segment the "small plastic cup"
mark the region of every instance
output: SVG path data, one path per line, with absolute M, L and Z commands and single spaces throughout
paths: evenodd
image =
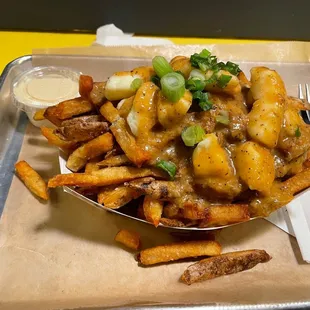
M 73 70 L 69 68 L 48 66 L 49 67 L 36 67 L 22 73 L 15 78 L 11 87 L 12 101 L 15 106 L 26 113 L 30 121 L 34 126 L 39 127 L 48 125 L 52 125 L 47 120 L 37 121 L 33 119 L 34 114 L 39 110 L 55 105 L 62 101 L 78 97 L 79 95 L 79 77 L 81 73 L 78 71 Z

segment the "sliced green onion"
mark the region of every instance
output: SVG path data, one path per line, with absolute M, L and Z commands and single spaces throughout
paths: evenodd
M 161 78 L 165 75 L 174 71 L 166 59 L 162 56 L 155 56 L 152 61 L 152 64 L 155 71 L 159 78 Z
M 211 52 L 206 49 L 204 49 L 199 53 L 199 57 L 200 56 L 203 58 L 208 58 L 211 54 Z
M 213 105 L 213 103 L 209 100 L 208 95 L 208 93 L 200 91 L 197 91 L 193 93 L 193 101 L 197 102 L 202 110 L 204 111 L 208 111 L 208 110 L 212 109 Z
M 205 88 L 206 84 L 205 81 L 198 78 L 191 78 L 187 81 L 186 82 L 186 88 L 190 90 L 191 91 L 201 91 Z
M 221 111 L 220 110 L 219 115 L 216 116 L 216 122 L 219 123 L 226 125 L 230 124 L 229 123 L 229 115 L 228 111 Z
M 225 88 L 232 78 L 232 76 L 230 75 L 221 74 L 218 78 L 217 82 L 217 86 L 221 88 Z
M 301 132 L 299 127 L 297 127 L 297 129 L 295 131 L 295 137 L 300 137 L 301 136 Z
M 185 81 L 184 77 L 180 74 L 173 72 L 174 73 L 169 73 L 162 77 L 160 81 L 161 85 L 161 88 L 164 95 L 167 99 L 173 102 L 175 102 L 179 101 L 182 96 L 183 98 L 183 96 L 185 92 Z
M 169 174 L 171 180 L 174 180 L 176 173 L 177 169 L 176 165 L 172 162 L 171 161 L 159 160 L 156 165 L 156 167 L 161 169 L 165 171 Z
M 191 147 L 203 140 L 203 139 L 205 136 L 205 132 L 203 128 L 201 126 L 197 125 L 193 125 L 184 129 L 181 135 L 183 141 L 185 145 Z
M 213 72 L 212 76 L 208 79 L 206 81 L 206 85 L 212 85 L 216 83 L 217 83 L 217 76 L 215 72 Z
M 155 75 L 151 77 L 151 82 L 153 82 L 156 86 L 160 87 L 160 78 L 156 75 Z
M 197 69 L 194 69 L 190 72 L 189 79 L 192 78 L 197 78 L 201 80 L 205 80 L 205 76 L 203 72 L 202 71 Z
M 130 86 L 131 89 L 136 90 L 140 88 L 143 82 L 144 81 L 140 78 L 137 78 L 133 80 Z
M 225 66 L 225 69 L 229 72 L 234 75 L 238 75 L 241 71 L 239 67 L 240 66 L 232 62 L 228 61 Z

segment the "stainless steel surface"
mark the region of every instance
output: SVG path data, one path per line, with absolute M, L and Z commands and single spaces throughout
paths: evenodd
M 8 64 L 0 78 L 0 128 L 1 132 L 0 141 L 0 216 L 11 181 L 13 173 L 13 165 L 16 160 L 19 153 L 22 142 L 24 131 L 28 121 L 24 113 L 19 113 L 10 102 L 10 88 L 11 82 L 19 73 L 32 67 L 32 60 L 31 56 L 24 56 Z M 245 62 L 241 63 L 241 67 L 247 74 L 251 66 L 263 65 L 268 66 L 278 71 L 284 79 L 287 86 L 288 93 L 293 96 L 297 96 L 297 85 L 300 83 L 307 83 L 310 79 L 310 63 L 261 63 Z M 116 309 L 148 309 L 152 308 L 161 309 L 203 309 L 209 310 L 213 309 L 232 310 L 258 309 L 256 310 L 273 309 L 310 309 L 310 301 L 297 303 L 266 304 L 246 305 L 186 305 L 182 306 L 176 305 L 164 305 L 124 307 L 120 307 Z M 129 68 L 124 59 L 120 61 L 114 58 L 75 56 L 68 59 L 67 66 L 77 69 L 87 74 L 92 75 L 94 71 L 98 72 L 97 66 L 101 65 L 103 69 L 106 61 L 115 62 L 115 70 L 123 70 Z M 35 65 L 57 65 L 64 56 L 57 56 L 49 57 L 45 61 L 43 56 L 36 59 Z M 113 72 L 103 72 L 94 76 L 97 80 L 105 78 Z M 129 59 L 139 65 L 149 63 L 149 60 L 137 59 Z M 91 309 L 102 309 L 100 308 L 88 308 Z M 71 188 L 66 190 L 72 192 Z M 78 195 L 75 192 L 71 194 Z

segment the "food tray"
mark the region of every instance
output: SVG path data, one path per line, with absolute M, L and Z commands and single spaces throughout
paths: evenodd
M 0 215 L 3 211 L 13 176 L 13 166 L 17 159 L 23 140 L 24 133 L 28 123 L 25 113 L 18 113 L 14 106 L 10 104 L 10 86 L 11 82 L 19 73 L 32 67 L 34 61 L 34 65 L 63 65 L 65 56 L 45 56 L 33 58 L 30 56 L 25 56 L 15 60 L 6 67 L 0 79 L 0 128 L 1 132 L 0 141 Z M 115 71 L 120 70 L 126 70 L 130 69 L 134 66 L 149 64 L 149 60 L 139 59 L 130 59 L 130 64 L 123 58 L 76 56 L 72 56 L 65 59 L 66 66 L 74 68 L 86 74 L 93 75 L 95 80 L 102 80 L 106 78 Z M 119 309 L 148 309 L 152 307 L 159 309 L 256 309 L 308 309 L 310 306 L 310 289 L 308 297 L 299 302 L 294 297 L 293 302 L 288 301 L 284 303 L 273 303 L 271 302 L 259 304 L 239 304 L 235 302 L 231 305 L 227 304 L 221 304 L 218 308 L 214 303 L 206 305 L 176 305 L 175 303 L 168 305 L 157 305 L 139 306 L 139 301 L 132 301 L 135 306 L 120 307 Z M 297 95 L 297 84 L 308 82 L 307 78 L 310 74 L 310 64 L 300 63 L 287 63 L 283 64 L 273 63 L 267 63 L 239 62 L 242 69 L 247 73 L 249 68 L 255 65 L 265 65 L 277 70 L 283 78 L 286 83 L 289 95 Z M 98 71 L 98 65 L 105 69 L 99 70 Z M 0 237 L 0 248 L 2 246 Z M 289 272 L 289 270 L 285 270 L 282 272 Z M 22 309 L 22 304 L 19 303 Z

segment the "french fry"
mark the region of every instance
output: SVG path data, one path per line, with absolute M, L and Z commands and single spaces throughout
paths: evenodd
M 98 156 L 112 150 L 114 144 L 113 137 L 111 133 L 108 132 L 86 143 L 80 147 L 75 150 L 69 157 L 66 164 L 67 168 L 74 172 L 78 171 L 86 165 L 87 160 Z
M 97 106 L 99 106 L 104 102 L 105 98 L 105 88 L 106 82 L 94 82 L 92 91 L 90 93 L 89 98 L 92 102 L 94 104 Z
M 200 223 L 199 227 L 206 227 L 226 225 L 236 223 L 247 221 L 250 219 L 249 206 L 246 204 L 228 204 L 226 205 L 210 205 L 207 209 L 206 217 Z
M 137 232 L 132 231 L 123 229 L 121 229 L 116 235 L 114 240 L 121 243 L 127 247 L 134 250 L 138 250 L 141 245 L 140 236 Z
M 44 127 L 44 126 L 40 128 L 42 135 L 47 139 L 49 144 L 56 146 L 64 150 L 71 150 L 75 148 L 77 144 L 75 143 L 77 142 L 70 141 L 66 141 L 61 139 L 54 133 L 54 129 L 52 128 Z
M 292 96 L 288 96 L 287 101 L 287 105 L 294 108 L 294 109 L 301 110 L 310 110 L 310 104 L 304 100 L 302 100 L 298 98 Z
M 50 179 L 48 183 L 48 187 L 52 188 L 60 186 L 77 186 L 81 187 L 94 186 L 104 186 L 123 183 L 137 178 L 142 178 L 148 176 L 163 177 L 161 173 L 157 169 L 149 168 L 123 167 L 111 167 L 92 172 L 92 174 L 81 173 L 77 173 L 63 174 L 57 175 Z
M 127 118 L 128 115 L 133 105 L 133 101 L 135 96 L 132 96 L 132 97 L 124 99 L 118 104 L 117 108 L 119 111 L 119 115 L 123 118 Z
M 167 219 L 179 218 L 180 216 L 180 209 L 178 205 L 174 203 L 170 202 L 163 208 L 163 213 L 164 217 L 169 218 Z
M 160 223 L 164 225 L 164 226 L 171 227 L 183 227 L 187 226 L 181 221 L 176 219 L 165 218 L 163 216 L 160 220 Z
M 242 90 L 244 88 L 248 88 L 248 90 L 251 86 L 251 83 L 247 78 L 243 71 L 241 71 L 238 75 L 238 79 L 239 79 Z
M 41 198 L 48 201 L 49 197 L 46 183 L 45 182 L 42 178 L 26 161 L 19 161 L 19 162 L 15 164 L 16 173 L 17 173 L 20 178 L 26 186 L 32 193 Z
M 110 101 L 106 101 L 100 108 L 100 112 L 103 117 L 111 123 L 115 122 L 120 116 L 118 111 L 113 105 Z
M 139 253 L 138 257 L 138 261 L 143 265 L 151 265 L 165 262 L 169 262 L 182 259 L 191 257 L 206 256 L 215 256 L 221 254 L 221 247 L 219 243 L 215 241 L 190 241 L 186 242 L 174 243 L 171 244 L 159 246 L 143 250 Z
M 286 180 L 283 184 L 290 193 L 295 194 L 296 194 L 310 187 L 310 168 L 306 168 L 301 172 Z
M 147 221 L 151 223 L 156 227 L 159 225 L 161 217 L 163 210 L 163 202 L 153 198 L 149 196 L 145 196 L 144 198 L 143 207 L 144 214 Z
M 150 155 L 147 152 L 137 145 L 135 138 L 129 131 L 128 127 L 125 120 L 122 118 L 120 118 L 111 124 L 110 128 L 116 140 L 130 161 L 134 163 L 136 166 L 141 167 L 143 163 L 150 159 Z
M 217 256 L 204 259 L 190 266 L 186 269 L 181 277 L 182 281 L 187 284 L 190 285 L 196 282 L 212 279 L 221 276 L 236 273 L 253 268 L 258 264 L 268 262 L 271 258 L 268 253 L 263 250 L 248 250 L 246 251 L 241 251 L 228 253 Z
M 169 181 L 160 181 L 149 178 L 144 178 L 146 179 L 135 180 L 131 182 L 128 183 L 127 186 L 139 190 L 145 194 L 150 196 L 154 199 L 163 200 L 168 200 L 181 197 L 182 193 L 181 192 L 181 187 L 179 186 L 177 182 Z
M 132 200 L 137 198 L 142 195 L 137 190 L 126 187 L 123 185 L 119 185 L 117 186 L 113 186 L 103 187 L 98 194 L 97 201 L 98 199 L 98 203 L 102 204 L 106 207 L 112 209 L 117 209 L 125 205 L 131 201 Z
M 122 154 L 123 155 L 118 155 L 107 158 L 97 163 L 98 166 L 101 167 L 114 167 L 127 165 L 131 164 L 131 163 L 127 157 L 126 155 Z
M 54 106 L 48 107 L 43 116 L 57 126 L 61 125 L 62 120 L 68 119 L 72 117 L 90 112 L 94 110 L 94 106 L 88 100 L 81 98 L 74 98 L 76 99 L 67 100 L 60 103 Z
M 85 167 L 85 173 L 90 174 L 95 171 L 97 171 L 101 168 L 97 165 L 98 163 L 98 158 L 94 158 L 92 159 L 88 162 L 87 163 Z
M 34 120 L 37 121 L 43 120 L 45 119 L 44 114 L 46 109 L 41 109 L 37 111 L 36 111 L 33 117 Z
M 93 88 L 93 79 L 91 76 L 85 75 L 80 75 L 79 82 L 79 93 L 82 98 L 88 98 Z

